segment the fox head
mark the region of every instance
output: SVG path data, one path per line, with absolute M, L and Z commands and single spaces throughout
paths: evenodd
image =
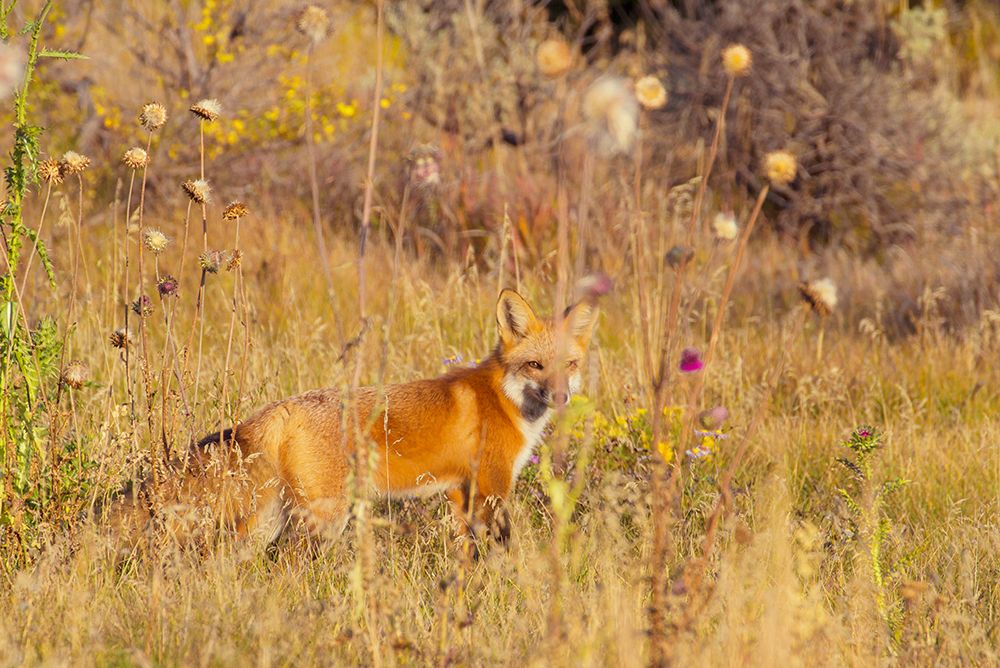
M 533 422 L 546 415 L 550 409 L 567 403 L 572 393 L 579 391 L 581 384 L 581 369 L 597 313 L 595 307 L 585 302 L 580 302 L 568 308 L 558 325 L 553 321 L 538 318 L 529 304 L 516 291 L 505 289 L 499 296 L 496 313 L 499 336 L 498 353 L 504 372 L 502 383 L 504 393 L 519 408 L 524 419 Z

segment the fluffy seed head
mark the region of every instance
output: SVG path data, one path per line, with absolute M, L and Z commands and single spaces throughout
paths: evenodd
M 249 212 L 248 207 L 241 201 L 233 201 L 223 210 L 223 219 L 228 220 L 235 220 L 247 216 Z
M 732 44 L 724 49 L 722 53 L 723 66 L 728 75 L 735 77 L 744 76 L 749 72 L 752 65 L 752 56 L 750 50 L 742 44 Z
M 157 288 L 158 292 L 162 298 L 177 296 L 179 289 L 179 284 L 173 276 L 169 275 L 165 275 L 157 282 Z
M 207 181 L 203 179 L 191 180 L 186 181 L 182 184 L 182 188 L 192 201 L 199 204 L 205 204 L 211 201 L 211 187 Z
M 82 173 L 90 164 L 90 159 L 83 155 L 74 151 L 66 151 L 61 158 L 60 167 L 64 174 L 69 175 L 74 175 Z
M 590 136 L 598 152 L 604 155 L 613 155 L 627 153 L 633 145 L 637 132 L 639 105 L 631 86 L 623 79 L 615 77 L 602 77 L 592 84 L 585 94 L 582 109 L 590 127 Z
M 214 121 L 220 117 L 222 112 L 221 104 L 215 99 L 206 98 L 199 101 L 192 105 L 189 110 L 196 116 L 207 121 Z
M 151 132 L 157 130 L 163 126 L 167 119 L 167 112 L 165 108 L 162 104 L 155 102 L 144 104 L 139 115 L 139 119 L 140 123 L 146 130 Z
M 64 384 L 72 389 L 80 389 L 89 380 L 90 376 L 88 367 L 81 361 L 77 360 L 73 360 L 64 367 L 61 376 L 61 380 Z
M 50 158 L 44 160 L 39 163 L 38 170 L 39 177 L 48 183 L 57 185 L 63 181 L 63 174 L 59 160 Z
M 153 314 L 153 308 L 152 301 L 149 296 L 143 295 L 132 302 L 131 307 L 132 311 L 141 317 L 147 317 Z
M 777 185 L 786 185 L 790 183 L 795 179 L 797 171 L 797 162 L 795 156 L 786 151 L 775 151 L 767 154 L 765 157 L 764 167 L 767 178 L 773 183 Z
M 836 284 L 829 277 L 799 284 L 799 290 L 803 299 L 815 313 L 821 316 L 828 316 L 836 307 L 838 303 L 838 296 Z
M 161 231 L 154 229 L 148 229 L 144 231 L 143 239 L 143 243 L 146 248 L 155 254 L 158 255 L 166 249 L 170 242 L 169 238 Z
M 216 250 L 206 251 L 199 255 L 199 264 L 206 273 L 217 274 L 223 262 L 226 258 L 223 252 Z
M 149 158 L 147 153 L 143 148 L 137 147 L 132 147 L 123 153 L 122 161 L 126 166 L 134 170 L 144 168 L 148 163 Z
M 635 95 L 641 105 L 648 110 L 653 110 L 662 108 L 666 104 L 668 99 L 666 90 L 661 81 L 656 76 L 645 76 L 638 80 L 635 85 Z
M 539 46 L 536 53 L 536 60 L 539 70 L 547 77 L 556 78 L 561 76 L 569 70 L 572 64 L 572 51 L 566 42 L 560 39 L 549 39 L 542 42 Z
M 296 22 L 296 27 L 298 31 L 310 39 L 313 44 L 317 44 L 327 37 L 330 26 L 330 18 L 326 10 L 315 5 L 309 5 L 298 16 Z
M 132 335 L 126 328 L 120 328 L 113 331 L 109 336 L 109 342 L 114 348 L 123 349 L 127 348 L 132 342 Z
M 714 233 L 718 239 L 725 240 L 734 240 L 738 236 L 739 228 L 734 216 L 730 213 L 719 212 L 714 218 L 712 224 Z

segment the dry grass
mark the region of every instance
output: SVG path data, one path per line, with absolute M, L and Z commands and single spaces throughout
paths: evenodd
M 718 210 L 735 210 L 742 229 L 759 190 L 741 191 L 727 143 L 750 126 L 725 127 L 717 172 L 706 185 L 704 215 L 691 215 L 707 153 L 696 141 L 678 148 L 698 166 L 686 172 L 651 131 L 642 137 L 643 171 L 636 177 L 634 156 L 594 158 L 574 106 L 602 67 L 625 69 L 627 58 L 578 65 L 565 81 L 545 82 L 531 67 L 532 46 L 546 36 L 537 15 L 505 28 L 521 31 L 495 74 L 497 91 L 523 77 L 568 108 L 521 108 L 530 140 L 525 146 L 488 145 L 506 126 L 488 95 L 456 110 L 438 104 L 461 83 L 433 78 L 446 61 L 483 77 L 476 52 L 492 63 L 503 43 L 473 1 L 457 5 L 465 34 L 459 42 L 419 44 L 414 109 L 457 116 L 446 133 L 447 118 L 404 123 L 391 107 L 382 121 L 374 171 L 364 299 L 359 299 L 356 225 L 364 186 L 337 184 L 318 217 L 326 224 L 326 256 L 316 251 L 305 147 L 291 139 L 267 160 L 293 160 L 301 190 L 241 187 L 208 126 L 205 172 L 217 195 L 205 208 L 206 240 L 198 240 L 200 211 L 187 208 L 179 181 L 200 176 L 199 121 L 178 109 L 154 147 L 142 224 L 137 215 L 140 179 L 129 201 L 127 168 L 101 165 L 54 188 L 44 234 L 60 283 L 49 289 L 36 265 L 21 300 L 30 323 L 52 314 L 66 337 L 64 360 L 83 359 L 92 375 L 83 389 L 55 394 L 46 424 L 57 436 L 61 462 L 84 461 L 83 472 L 66 478 L 41 457 L 30 470 L 35 481 L 57 480 L 62 496 L 29 502 L 12 497 L 6 480 L 0 539 L 0 665 L 413 665 L 645 665 L 662 659 L 680 665 L 991 665 L 1000 661 L 1000 367 L 1000 313 L 995 286 L 978 280 L 998 270 L 988 251 L 994 209 L 970 197 L 953 232 L 935 227 L 863 258 L 838 248 L 805 248 L 781 231 L 791 214 L 767 205 L 742 260 L 717 345 L 710 344 L 738 243 L 716 240 L 708 223 Z M 441 373 L 455 354 L 472 361 L 493 347 L 496 287 L 514 283 L 545 311 L 568 296 L 555 287 L 595 267 L 614 276 L 617 288 L 603 301 L 586 394 L 549 437 L 558 481 L 581 482 L 580 498 L 565 518 L 540 467 L 528 466 L 511 501 L 514 543 L 470 563 L 455 546 L 444 498 L 376 503 L 364 526 L 318 553 L 290 539 L 268 553 L 207 528 L 203 546 L 185 549 L 161 540 L 143 554 L 128 554 L 87 511 L 151 468 L 164 436 L 175 450 L 270 401 L 316 387 L 402 381 Z M 688 415 L 718 404 L 729 410 L 725 434 L 707 458 L 688 457 L 694 422 L 664 422 L 674 460 L 666 464 L 652 443 L 653 364 L 667 335 L 669 405 Z M 174 242 L 161 256 L 142 258 L 146 294 L 155 294 L 153 271 L 180 279 L 180 297 L 155 304 L 141 340 L 134 316 L 131 366 L 107 342 L 136 293 L 140 226 L 161 228 Z M 872 480 L 908 479 L 876 512 L 871 490 L 861 489 L 858 514 L 837 490 L 853 489 L 843 443 L 864 423 L 878 428 L 884 446 L 872 459 Z M 428 190 L 396 156 L 409 151 L 414 129 L 440 140 L 441 185 Z M 240 271 L 203 272 L 197 259 L 202 250 L 235 247 L 235 223 L 221 219 L 224 206 L 238 195 L 252 210 L 239 224 Z M 797 282 L 829 274 L 841 289 L 839 307 L 826 319 L 809 312 L 799 301 Z M 368 129 L 354 126 L 330 151 L 349 165 L 335 168 L 318 158 L 318 174 L 364 174 Z M 649 641 L 652 567 L 663 557 L 662 637 Z M 715 349 L 702 374 L 674 374 L 677 352 L 688 345 Z M 670 300 L 682 274 L 663 260 L 675 243 L 694 250 L 671 321 Z M 649 477 L 661 469 L 674 473 L 663 498 L 652 499 Z M 877 578 L 872 567 L 872 536 L 882 518 L 887 520 Z M 35 227 L 47 196 L 31 196 L 26 219 Z M 742 79 L 733 88 L 739 123 L 747 122 Z M 994 135 L 972 112 L 968 132 Z M 124 180 L 117 196 L 105 188 L 108 172 Z M 361 307 L 371 324 L 354 347 Z M 667 530 L 663 555 L 653 541 L 656 524 Z M 217 93 L 228 106 L 246 83 Z M 967 187 L 1000 189 L 978 174 Z M 87 191 L 82 215 L 76 210 L 79 184 Z M 166 149 L 180 137 L 186 142 L 171 160 Z

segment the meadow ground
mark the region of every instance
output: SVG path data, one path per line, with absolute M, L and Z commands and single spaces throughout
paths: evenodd
M 724 44 L 706 43 L 714 95 L 702 136 L 665 151 L 657 123 L 673 123 L 673 107 L 637 106 L 630 82 L 592 93 L 599 74 L 630 69 L 623 55 L 560 67 L 560 46 L 536 63 L 538 16 L 521 66 L 558 105 L 524 111 L 531 142 L 493 142 L 505 128 L 490 115 L 459 141 L 453 128 L 405 122 L 427 102 L 404 94 L 419 82 L 418 46 L 387 36 L 396 54 L 364 76 L 364 100 L 340 102 L 327 138 L 322 94 L 305 94 L 304 117 L 281 117 L 268 136 L 237 134 L 271 110 L 225 115 L 242 104 L 237 83 L 216 82 L 223 115 L 185 89 L 160 128 L 144 97 L 122 84 L 113 94 L 133 107 L 100 117 L 114 158 L 136 143 L 150 152 L 81 164 L 52 145 L 48 167 L 20 132 L 9 160 L 41 178 L 25 185 L 8 175 L 5 212 L 3 481 L 0 527 L 0 665 L 997 665 L 1000 634 L 1000 313 L 995 256 L 998 173 L 955 171 L 953 216 L 914 212 L 906 235 L 861 225 L 873 209 L 816 239 L 787 224 L 808 218 L 804 202 L 835 159 L 789 139 L 767 147 L 795 154 L 792 171 L 762 154 L 741 163 L 754 129 L 749 92 L 768 75 L 719 57 Z M 341 541 L 317 551 L 292 536 L 265 552 L 205 523 L 193 548 L 152 533 L 135 552 L 107 531 L 96 508 L 185 444 L 274 400 L 317 387 L 402 382 L 474 363 L 495 345 L 495 301 L 500 287 L 516 287 L 542 313 L 589 289 L 584 279 L 597 271 L 610 276 L 581 393 L 561 415 L 508 502 L 514 525 L 509 549 L 487 544 L 475 562 L 457 545 L 445 497 L 355 504 L 356 517 Z M 990 145 L 1000 132 L 982 92 L 954 97 L 969 144 Z M 472 28 L 461 34 L 471 66 L 499 40 L 479 3 L 459 3 Z M 347 11 L 360 43 L 376 43 L 373 8 Z M 327 42 L 320 15 L 298 25 L 309 57 Z M 687 373 L 679 367 L 684 349 L 695 348 L 704 366 Z M 230 24 L 206 10 L 204 33 L 215 35 Z M 902 188 L 925 195 L 932 189 L 911 172 Z M 70 136 L 50 109 L 48 136 Z M 45 257 L 34 254 L 31 230 L 45 242 Z M 902 73 L 908 91 L 934 96 Z M 941 150 L 937 139 L 921 139 L 921 151 Z M 442 145 L 411 148 L 419 134 Z M 226 64 L 224 49 L 209 52 L 211 62 Z M 953 164 L 978 161 L 971 148 Z

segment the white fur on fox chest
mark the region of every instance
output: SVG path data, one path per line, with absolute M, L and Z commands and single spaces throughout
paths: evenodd
M 520 473 L 531 457 L 542 437 L 550 420 L 552 413 L 551 409 L 545 412 L 539 419 L 529 422 L 519 416 L 515 423 L 525 440 L 513 463 L 512 474 L 512 487 L 515 485 Z

